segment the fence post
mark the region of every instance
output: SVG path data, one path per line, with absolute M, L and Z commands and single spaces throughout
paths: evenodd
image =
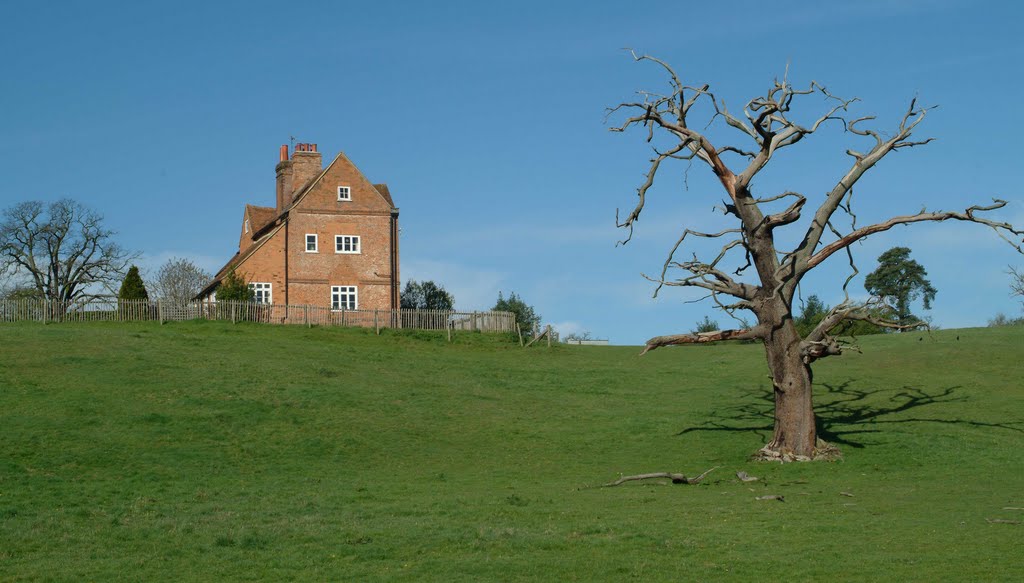
M 309 305 L 307 304 L 305 305 L 304 306 L 304 320 L 307 326 L 307 327 L 311 328 L 311 323 L 309 317 Z
M 47 324 L 47 313 L 49 310 L 48 303 L 49 305 L 49 300 L 43 299 L 43 307 L 41 315 L 43 325 Z
M 550 323 L 547 327 L 546 333 L 547 337 L 547 345 L 549 349 L 551 346 L 551 326 Z
M 452 332 L 453 324 L 451 321 L 447 321 L 446 325 L 447 333 L 447 338 L 449 343 L 452 342 Z
M 375 331 L 378 336 L 380 334 L 380 330 L 378 313 L 378 309 L 374 309 L 374 321 Z
M 163 316 L 163 305 L 162 300 L 158 299 L 157 302 L 158 311 L 158 315 L 159 325 L 163 325 L 164 321 Z
M 517 321 L 516 323 L 513 317 L 513 324 L 518 335 L 520 346 L 523 347 L 524 345 L 524 339 L 523 339 L 521 327 L 519 327 Z
M 231 316 L 232 324 L 236 324 L 236 312 L 237 306 L 235 302 L 231 302 Z

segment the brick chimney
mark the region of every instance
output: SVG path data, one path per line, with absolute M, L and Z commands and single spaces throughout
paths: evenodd
M 291 200 L 293 189 L 293 163 L 289 158 L 288 145 L 282 145 L 280 149 L 280 160 L 276 168 L 276 205 L 277 213 L 280 214 Z
M 321 155 L 317 150 L 317 144 L 301 143 L 303 144 L 296 144 L 295 151 L 292 156 L 292 190 L 287 202 L 291 202 L 298 190 L 302 189 L 308 182 L 318 176 L 322 170 L 322 159 Z

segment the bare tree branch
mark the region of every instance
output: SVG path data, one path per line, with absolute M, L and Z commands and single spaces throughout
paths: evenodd
M 697 344 L 728 340 L 761 339 L 764 335 L 763 330 L 759 325 L 748 329 L 705 332 L 690 334 L 680 334 L 654 337 L 647 341 L 641 355 L 661 347 L 688 344 Z
M 648 189 L 653 185 L 657 171 L 663 161 L 686 148 L 687 144 L 684 142 L 671 149 L 667 152 L 659 154 L 651 161 L 651 166 L 646 175 L 645 181 L 637 190 L 637 194 L 639 199 L 637 204 L 633 210 L 625 220 L 620 222 L 616 213 L 616 226 L 620 228 L 627 227 L 629 228 L 628 236 L 618 244 L 624 244 L 631 240 L 633 229 L 633 224 L 639 217 L 643 209 Z
M 828 333 L 845 321 L 864 321 L 882 328 L 897 330 L 909 330 L 929 327 L 926 322 L 920 321 L 903 324 L 883 318 L 879 315 L 880 311 L 891 312 L 895 309 L 881 298 L 873 298 L 865 302 L 854 302 L 847 300 L 832 308 L 806 337 L 801 343 L 800 348 L 802 357 L 807 364 L 823 357 L 842 354 L 843 348 L 839 342 Z
M 866 154 L 856 154 L 853 166 L 828 194 L 825 201 L 816 212 L 813 220 L 800 244 L 783 266 L 785 273 L 779 274 L 787 283 L 788 290 L 792 290 L 806 272 L 810 269 L 809 262 L 816 250 L 827 224 L 850 190 L 864 174 L 886 155 L 898 148 L 918 145 L 923 142 L 913 142 L 909 139 L 917 125 L 923 121 L 929 108 L 917 108 L 915 98 L 901 120 L 896 134 L 888 140 L 882 140 L 878 134 L 867 130 L 855 130 L 854 133 L 861 135 L 872 135 L 876 140 L 875 146 Z
M 806 264 L 806 270 L 812 269 L 838 250 L 846 248 L 855 242 L 874 234 L 888 230 L 897 225 L 919 222 L 939 222 L 949 220 L 956 220 L 981 224 L 991 227 L 999 236 L 1005 240 L 1019 252 L 1023 252 L 1022 243 L 1013 242 L 1004 232 L 1016 236 L 1024 236 L 1024 230 L 1020 230 L 1005 222 L 992 221 L 975 215 L 975 213 L 990 211 L 1005 207 L 1007 202 L 996 198 L 993 205 L 975 205 L 968 208 L 963 212 L 944 211 L 934 212 L 923 212 L 913 215 L 894 217 L 883 222 L 857 229 L 836 241 L 825 246 L 808 260 Z
M 1024 272 L 1020 272 L 1016 268 L 1010 267 L 1007 273 L 1012 276 L 1011 285 L 1011 295 L 1024 297 Z
M 626 476 L 622 476 L 618 479 L 612 482 L 603 485 L 602 487 L 614 487 L 630 481 L 634 481 L 652 479 L 670 479 L 673 484 L 681 484 L 694 485 L 698 484 L 711 472 L 719 468 L 716 466 L 695 477 L 688 477 L 682 474 L 665 472 L 660 472 Z

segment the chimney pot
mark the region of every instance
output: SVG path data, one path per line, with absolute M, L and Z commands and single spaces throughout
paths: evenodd
M 288 145 L 282 145 L 280 148 L 280 162 L 287 161 L 289 158 Z
M 313 143 L 315 144 L 311 144 L 311 151 L 313 152 L 317 152 L 317 144 Z

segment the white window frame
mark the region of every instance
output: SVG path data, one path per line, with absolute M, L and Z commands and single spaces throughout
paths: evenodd
M 244 231 L 245 233 L 249 233 L 251 229 L 250 228 L 250 223 L 249 219 L 245 219 L 244 224 Z
M 273 305 L 272 288 L 272 283 L 266 282 L 251 282 L 248 287 L 254 291 L 254 299 L 255 303 L 270 305 Z
M 361 254 L 361 237 L 357 235 L 335 235 L 335 254 Z M 349 250 L 345 250 L 346 244 L 346 239 L 348 239 L 348 244 Z
M 336 188 L 338 188 L 338 201 L 352 201 L 351 190 L 351 186 L 340 185 Z
M 306 249 L 304 250 L 308 253 L 318 253 L 318 234 L 310 234 L 306 233 L 305 236 L 305 243 Z M 310 244 L 312 242 L 313 247 L 314 248 L 310 249 Z
M 354 310 L 358 310 L 358 286 L 331 286 L 331 307 L 332 311 Z

